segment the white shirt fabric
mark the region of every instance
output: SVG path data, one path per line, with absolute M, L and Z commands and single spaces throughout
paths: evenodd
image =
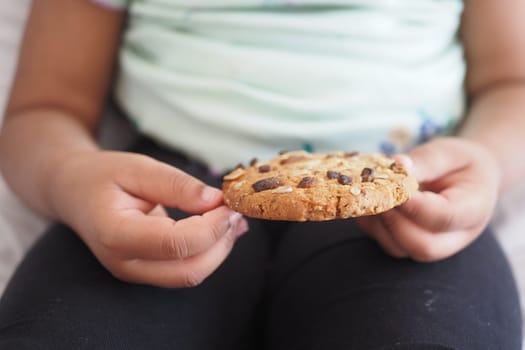
M 113 7 L 128 6 L 130 18 L 123 42 L 116 93 L 119 103 L 142 131 L 219 169 L 225 169 L 251 157 L 269 158 L 282 149 L 383 151 L 387 153 L 400 152 L 454 126 L 464 111 L 463 83 L 465 70 L 462 48 L 456 36 L 464 3 L 458 0 L 288 0 L 191 0 L 95 0 Z

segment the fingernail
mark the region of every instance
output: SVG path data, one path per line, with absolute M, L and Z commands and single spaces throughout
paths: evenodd
M 203 190 L 202 189 L 201 197 L 203 201 L 207 202 L 211 202 L 215 200 L 220 193 L 220 191 L 214 188 L 207 186 L 205 186 Z
M 414 163 L 411 157 L 405 154 L 399 154 L 394 157 L 396 161 L 400 162 L 408 171 L 410 171 L 414 169 Z
M 249 226 L 246 220 L 241 220 L 237 227 L 236 233 L 236 237 L 239 237 L 245 234 L 249 230 Z
M 231 227 L 234 227 L 239 221 L 242 217 L 242 214 L 241 214 L 237 212 L 233 212 L 229 217 L 229 222 Z

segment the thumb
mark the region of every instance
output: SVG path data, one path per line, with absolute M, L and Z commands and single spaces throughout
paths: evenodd
M 438 138 L 415 148 L 405 155 L 398 155 L 393 158 L 404 165 L 411 174 L 415 176 L 419 183 L 429 183 L 441 178 L 448 174 L 456 171 L 468 166 L 471 162 L 471 152 L 469 152 L 469 144 L 461 140 L 453 138 Z
M 135 196 L 153 203 L 180 209 L 189 213 L 198 214 L 206 212 L 218 206 L 222 203 L 222 191 L 207 185 L 201 181 L 178 169 L 167 164 L 145 156 L 135 155 L 130 158 L 130 164 L 126 164 L 126 171 L 120 171 L 117 180 L 117 184 L 122 187 L 125 191 Z

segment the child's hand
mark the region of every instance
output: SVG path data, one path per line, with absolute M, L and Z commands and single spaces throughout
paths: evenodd
M 421 184 L 421 189 L 407 202 L 401 206 L 376 216 L 358 218 L 358 223 L 367 232 L 390 254 L 397 257 L 409 257 L 419 261 L 433 261 L 445 258 L 458 252 L 475 240 L 489 222 L 498 196 L 500 181 L 500 172 L 496 161 L 488 151 L 476 143 L 456 138 L 442 138 L 430 142 L 415 149 L 409 153 L 410 158 L 400 156 L 399 160 L 406 164 L 413 160 L 413 172 Z
M 66 160 L 57 172 L 51 188 L 52 204 L 61 219 L 74 228 L 103 265 L 116 277 L 126 281 L 169 287 L 184 287 L 198 285 L 219 266 L 229 253 L 237 237 L 248 230 L 248 224 L 242 217 L 222 204 L 222 192 L 207 185 L 177 169 L 142 155 L 119 152 L 91 152 L 79 154 Z M 192 214 L 203 214 L 176 221 L 168 217 L 162 205 L 179 208 Z

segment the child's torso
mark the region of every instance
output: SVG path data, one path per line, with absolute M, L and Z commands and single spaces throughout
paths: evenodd
M 463 3 L 456 0 L 280 1 L 142 0 L 131 2 L 129 26 L 124 37 L 117 93 L 119 102 L 141 129 L 219 168 L 225 168 L 253 156 L 266 157 L 278 150 L 302 148 L 319 150 L 344 149 L 399 151 L 453 125 L 463 112 L 462 82 L 465 73 L 461 47 L 456 37 Z

